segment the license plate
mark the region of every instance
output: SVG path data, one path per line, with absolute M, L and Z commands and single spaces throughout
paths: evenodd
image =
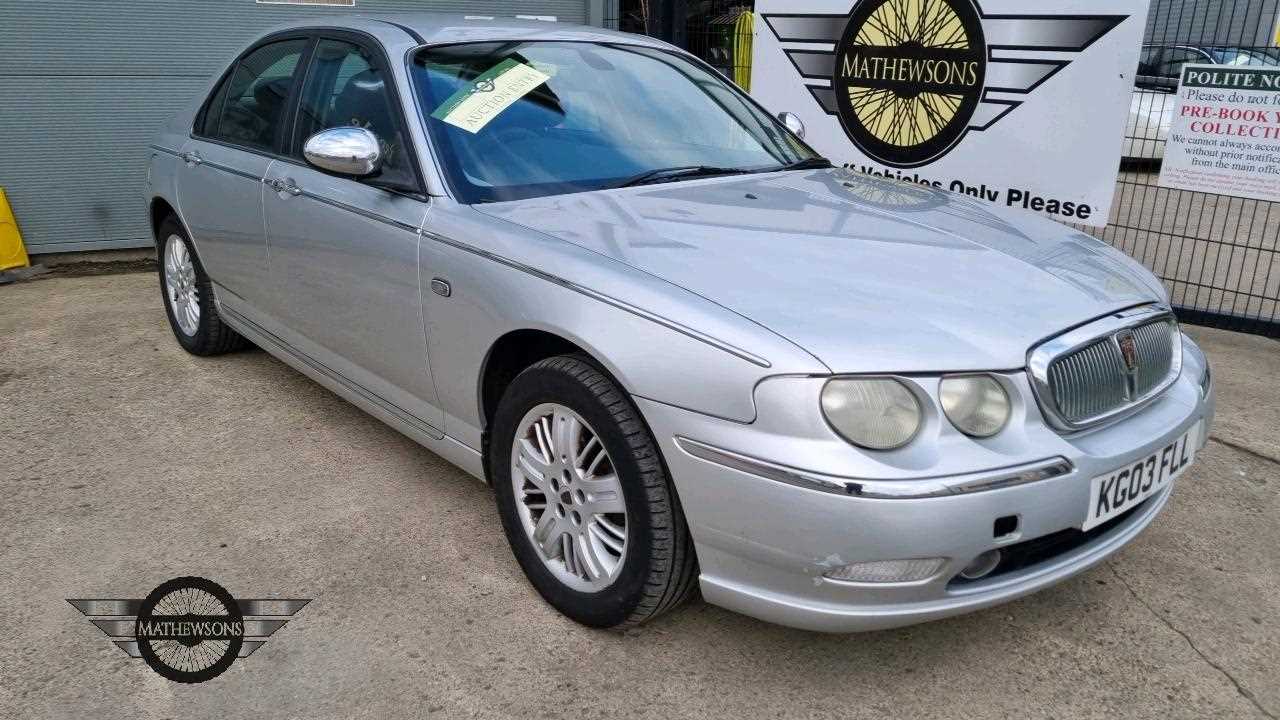
M 1088 530 L 1124 512 L 1164 489 L 1192 463 L 1200 438 L 1201 423 L 1198 422 L 1179 438 L 1149 455 L 1112 472 L 1092 479 L 1089 506 L 1083 530 Z

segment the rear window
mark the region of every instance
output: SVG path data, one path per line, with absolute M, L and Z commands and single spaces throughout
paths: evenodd
M 299 64 L 308 42 L 303 38 L 264 45 L 241 59 L 212 97 L 206 107 L 200 134 L 209 138 L 260 150 L 274 150 L 278 144 L 288 100 Z

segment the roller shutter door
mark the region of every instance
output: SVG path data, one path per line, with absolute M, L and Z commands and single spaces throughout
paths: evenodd
M 296 18 L 357 11 L 361 14 L 426 10 L 509 17 L 518 14 L 553 15 L 565 22 L 586 23 L 590 0 L 509 0 L 501 1 L 355 0 L 355 8 L 232 0 L 0 0 L 0 187 L 5 187 L 31 253 L 135 247 L 151 244 L 142 197 L 145 148 L 158 126 L 207 83 L 207 79 L 266 27 Z

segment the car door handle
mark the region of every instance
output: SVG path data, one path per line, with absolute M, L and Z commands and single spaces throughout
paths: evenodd
M 194 152 L 184 153 L 180 158 L 190 166 L 198 166 L 204 163 L 201 154 L 197 151 L 192 151 Z

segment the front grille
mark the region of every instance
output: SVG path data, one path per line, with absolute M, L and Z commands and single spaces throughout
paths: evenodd
M 1053 403 L 1059 416 L 1070 425 L 1084 424 L 1146 399 L 1167 384 L 1176 364 L 1175 353 L 1179 351 L 1176 323 L 1168 317 L 1111 333 L 1081 348 L 1053 360 L 1048 367 L 1048 383 Z M 1132 363 L 1126 362 L 1123 346 L 1131 333 L 1132 341 Z
M 1168 320 L 1136 327 L 1134 331 L 1135 342 L 1139 363 L 1135 379 L 1137 397 L 1145 396 L 1164 382 L 1172 369 L 1174 347 L 1174 336 L 1178 331 L 1176 325 Z

